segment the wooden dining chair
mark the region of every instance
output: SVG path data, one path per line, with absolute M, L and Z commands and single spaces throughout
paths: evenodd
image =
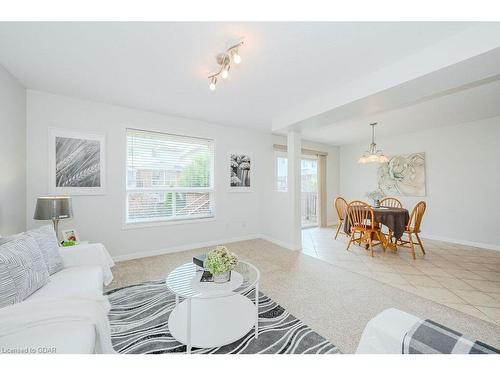
M 411 213 L 409 221 L 404 233 L 408 236 L 408 240 L 399 239 L 399 243 L 401 246 L 411 248 L 412 252 L 412 256 L 415 261 L 416 257 L 414 245 L 419 245 L 423 254 L 426 254 L 421 240 L 419 236 L 422 219 L 426 209 L 426 203 L 423 201 L 419 201 L 414 207 Z M 414 235 L 417 241 L 417 242 L 412 241 Z
M 334 239 L 337 239 L 337 237 L 341 228 L 344 224 L 344 220 L 346 216 L 347 210 L 347 202 L 345 199 L 341 197 L 337 197 L 334 202 L 334 204 L 338 218 L 338 226 Z
M 348 251 L 352 242 L 367 242 L 372 257 L 374 256 L 373 251 L 373 246 L 380 244 L 385 252 L 385 247 L 381 238 L 380 228 L 374 219 L 374 212 L 372 207 L 366 203 L 361 201 L 353 201 L 347 205 L 347 214 L 350 226 L 350 237 L 347 249 Z M 375 236 L 378 239 L 379 243 L 374 243 Z M 356 238 L 354 234 L 359 233 L 360 237 Z
M 380 201 L 380 205 L 384 207 L 399 208 L 403 208 L 403 206 L 401 202 L 396 198 L 392 197 L 386 197 L 381 200 Z M 387 233 L 383 232 L 388 237 L 390 242 L 393 243 L 393 239 L 394 235 L 390 229 L 389 228 Z
M 403 208 L 403 206 L 401 202 L 396 198 L 391 197 L 387 197 L 380 200 L 380 205 L 386 207 L 399 208 Z

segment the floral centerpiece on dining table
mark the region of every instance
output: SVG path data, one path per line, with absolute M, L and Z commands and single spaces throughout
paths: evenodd
M 385 197 L 385 194 L 379 189 L 374 190 L 374 191 L 366 193 L 366 196 L 371 199 L 372 199 L 374 203 L 374 207 L 380 207 L 380 200 Z
M 219 283 L 226 282 L 230 280 L 230 273 L 235 267 L 238 263 L 238 256 L 231 252 L 224 246 L 217 246 L 216 248 L 208 252 L 206 257 L 204 261 L 204 268 L 210 272 L 213 276 L 214 282 Z

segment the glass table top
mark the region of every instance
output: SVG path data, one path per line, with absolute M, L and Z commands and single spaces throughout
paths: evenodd
M 180 266 L 173 270 L 166 278 L 166 284 L 170 291 L 179 296 L 186 298 L 215 298 L 233 295 L 238 293 L 241 294 L 253 288 L 260 279 L 260 273 L 258 269 L 248 262 L 240 261 L 236 266 L 231 273 L 231 280 L 225 283 L 205 282 L 199 282 L 204 271 L 192 263 L 187 263 Z

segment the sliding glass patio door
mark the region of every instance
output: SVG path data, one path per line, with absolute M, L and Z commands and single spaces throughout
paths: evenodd
M 302 227 L 318 226 L 318 158 L 315 156 L 303 156 L 301 163 L 301 215 Z

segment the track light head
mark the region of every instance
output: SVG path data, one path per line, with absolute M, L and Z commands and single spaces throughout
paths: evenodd
M 212 91 L 215 91 L 216 89 L 217 78 L 216 77 L 212 77 L 209 85 L 209 89 Z
M 233 50 L 232 54 L 233 60 L 235 64 L 240 64 L 242 60 L 242 59 L 238 52 L 238 49 L 234 49 L 236 50 Z
M 229 75 L 230 66 L 228 63 L 223 69 L 221 73 L 221 76 L 223 79 L 227 79 Z

